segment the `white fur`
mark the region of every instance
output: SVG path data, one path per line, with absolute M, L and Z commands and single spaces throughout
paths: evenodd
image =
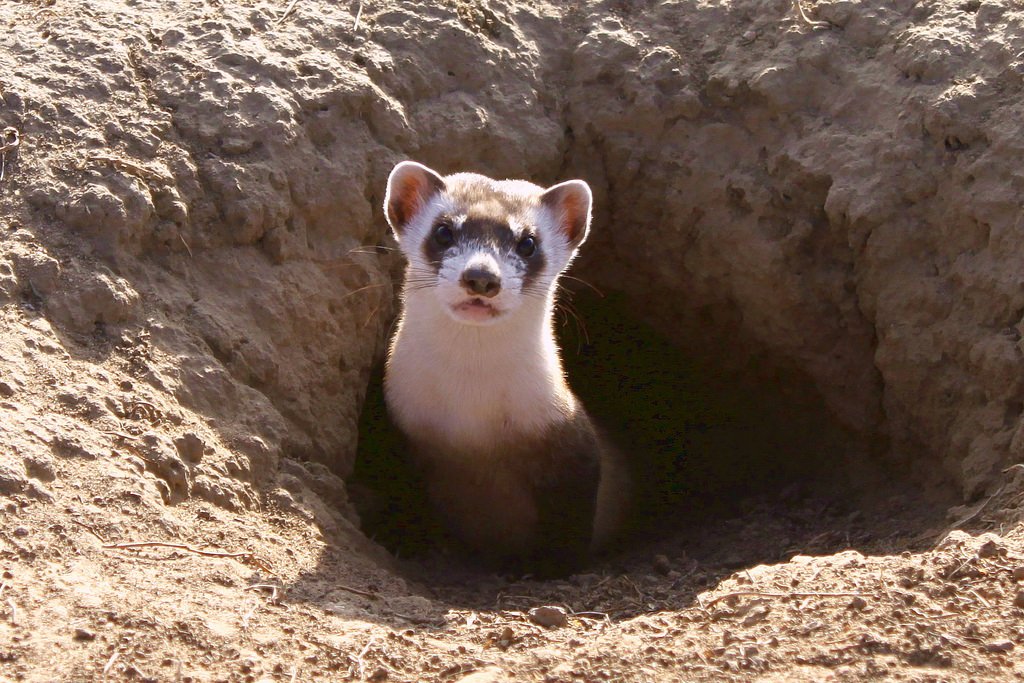
M 425 285 L 435 274 L 424 261 L 421 246 L 431 235 L 436 217 L 446 213 L 458 225 L 466 217 L 445 193 L 435 196 L 398 232 L 399 244 L 409 263 L 401 318 L 390 348 L 385 389 L 392 415 L 405 433 L 442 446 L 449 457 L 500 455 L 507 441 L 538 433 L 573 414 L 578 408 L 565 380 L 552 327 L 555 281 L 577 253 L 557 227 L 549 210 L 540 206 L 527 214 L 537 230 L 546 265 L 536 282 L 539 293 L 529 297 L 522 290 L 522 277 L 509 255 L 481 249 L 453 250 L 445 258 L 432 286 Z M 474 263 L 489 263 L 501 273 L 501 291 L 488 301 L 500 313 L 487 324 L 472 324 L 455 319 L 451 307 L 469 298 L 458 281 L 463 269 Z M 495 190 L 524 197 L 540 195 L 542 188 L 519 181 L 494 182 Z M 532 226 L 512 224 L 517 233 Z

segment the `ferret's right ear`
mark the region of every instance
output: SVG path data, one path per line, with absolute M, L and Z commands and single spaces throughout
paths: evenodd
M 446 189 L 444 181 L 436 172 L 421 164 L 411 161 L 404 161 L 395 166 L 389 176 L 384 205 L 386 217 L 395 234 L 399 236 L 416 213 L 423 209 L 434 195 Z

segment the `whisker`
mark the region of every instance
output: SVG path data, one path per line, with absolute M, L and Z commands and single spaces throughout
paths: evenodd
M 353 267 L 365 267 L 361 264 L 349 262 L 343 263 L 329 263 L 326 261 L 316 261 L 316 263 L 325 269 L 335 269 Z
M 379 252 L 379 250 L 390 251 L 400 251 L 396 248 L 383 245 L 361 245 L 363 246 L 356 247 L 349 250 L 348 253 L 352 253 L 375 254 Z
M 365 329 L 380 310 L 383 305 L 383 302 L 377 304 L 367 317 L 360 329 Z
M 577 277 L 570 275 L 566 274 L 562 274 L 561 277 L 576 281 L 586 286 L 595 292 L 599 296 L 604 299 L 605 294 L 595 286 L 587 281 Z
M 586 325 L 578 310 L 568 301 L 560 300 L 556 302 L 556 309 L 560 310 L 567 316 L 566 321 L 570 315 L 576 325 L 577 333 L 577 355 L 581 352 L 583 343 L 587 343 L 588 347 L 591 343 Z
M 358 293 L 371 289 L 375 288 L 384 287 L 392 283 L 373 283 L 356 289 L 348 293 L 342 297 L 342 301 Z

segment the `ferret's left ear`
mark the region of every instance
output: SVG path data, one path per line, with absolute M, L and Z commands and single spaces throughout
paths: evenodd
M 588 184 L 581 180 L 571 180 L 556 185 L 545 191 L 540 198 L 541 204 L 549 209 L 558 229 L 565 235 L 570 247 L 574 249 L 584 242 L 587 235 L 591 218 L 592 194 Z
M 396 236 L 400 237 L 409 221 L 424 208 L 433 196 L 446 188 L 444 181 L 436 172 L 421 164 L 411 161 L 404 161 L 395 166 L 389 177 L 384 204 L 386 217 Z

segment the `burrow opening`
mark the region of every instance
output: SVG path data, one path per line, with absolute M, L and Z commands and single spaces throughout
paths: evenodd
M 925 495 L 900 465 L 877 455 L 878 443 L 846 429 L 830 414 L 808 378 L 781 362 L 745 371 L 728 358 L 686 350 L 637 317 L 629 295 L 568 280 L 557 313 L 557 331 L 571 385 L 600 424 L 629 456 L 634 484 L 634 505 L 627 532 L 612 553 L 596 559 L 590 569 L 631 572 L 656 570 L 655 558 L 674 557 L 673 566 L 690 561 L 703 568 L 680 591 L 689 594 L 738 567 L 783 561 L 796 554 L 828 554 L 849 548 L 885 552 L 912 548 L 936 524 L 949 501 L 931 490 Z M 360 425 L 358 456 L 350 483 L 366 535 L 393 552 L 409 576 L 430 587 L 440 599 L 493 608 L 492 570 L 467 564 L 444 548 L 444 533 L 434 523 L 419 480 L 411 478 L 396 435 L 387 420 L 382 388 L 383 373 L 380 367 L 371 377 Z

